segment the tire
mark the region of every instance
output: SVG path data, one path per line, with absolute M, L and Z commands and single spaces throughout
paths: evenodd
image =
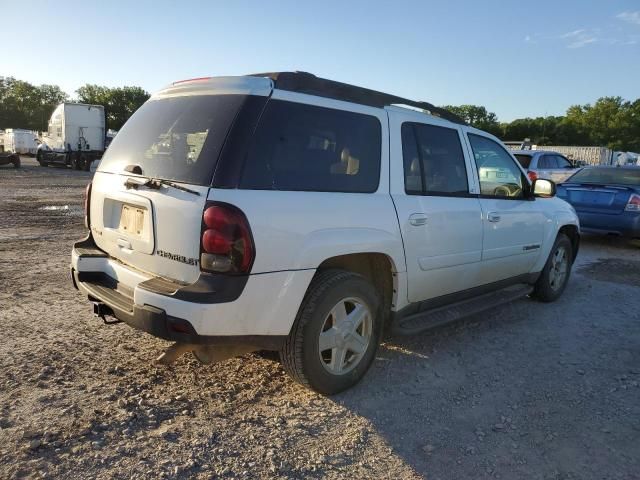
M 82 167 L 83 170 L 89 173 L 92 162 L 88 157 L 83 156 Z
M 21 168 L 21 160 L 19 156 L 15 156 L 12 162 L 15 169 Z
M 71 158 L 71 168 L 75 170 L 81 170 L 81 167 L 79 163 L 78 158 L 76 155 L 72 155 Z
M 570 276 L 573 259 L 572 244 L 568 237 L 560 232 L 557 237 L 551 250 L 549 257 L 541 274 L 535 285 L 532 297 L 543 302 L 552 302 L 558 299 L 562 294 L 568 282 Z M 560 263 L 559 255 L 562 255 L 562 262 Z
M 47 163 L 44 159 L 43 161 L 43 154 L 39 151 L 36 156 L 36 158 L 41 167 L 47 167 L 48 165 L 48 161 Z
M 329 395 L 343 391 L 356 384 L 365 374 L 373 361 L 380 339 L 383 327 L 381 301 L 376 289 L 361 275 L 342 270 L 327 270 L 317 274 L 306 293 L 289 335 L 280 352 L 280 360 L 287 373 L 296 381 L 318 392 Z M 321 337 L 329 348 L 322 351 L 320 345 Z

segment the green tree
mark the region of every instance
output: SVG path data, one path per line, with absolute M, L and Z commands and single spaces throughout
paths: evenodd
M 10 77 L 0 77 L 0 128 L 21 128 L 35 130 L 46 130 L 49 117 L 58 104 L 67 100 L 69 96 L 56 85 L 45 85 L 35 86 L 27 82 Z
M 100 105 L 104 106 L 106 118 L 107 127 L 118 131 L 128 119 L 150 96 L 148 92 L 139 87 L 128 86 L 112 88 L 97 85 L 87 84 L 77 89 L 78 101 L 85 103 Z
M 495 135 L 501 136 L 502 130 L 495 113 L 487 111 L 487 110 L 484 106 L 470 105 L 450 106 L 444 106 L 443 108 L 448 110 L 462 118 L 468 123 L 475 127 L 489 132 Z

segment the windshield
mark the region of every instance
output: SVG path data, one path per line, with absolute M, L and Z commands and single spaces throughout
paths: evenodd
M 609 185 L 619 185 L 640 186 L 640 168 L 587 168 L 578 172 L 568 179 L 567 182 L 578 183 L 608 184 Z
M 175 97 L 148 101 L 129 119 L 113 140 L 103 157 L 98 169 L 100 171 L 123 174 L 127 165 L 139 165 L 144 176 L 202 185 L 210 185 L 214 169 L 228 131 L 243 101 L 246 97 L 242 95 L 205 95 Z

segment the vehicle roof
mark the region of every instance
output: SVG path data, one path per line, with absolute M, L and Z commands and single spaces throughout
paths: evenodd
M 412 100 L 378 91 L 318 77 L 306 72 L 270 72 L 266 73 L 250 74 L 253 76 L 270 78 L 274 83 L 274 87 L 278 89 L 307 94 L 381 108 L 393 105 L 406 105 L 425 110 L 433 115 L 438 116 L 455 123 L 467 124 L 462 118 L 445 109 L 435 106 L 428 102 Z
M 555 151 L 543 150 L 512 150 L 512 154 L 535 156 L 533 155 L 540 154 L 555 154 L 563 156 L 561 153 Z
M 361 87 L 322 78 L 306 72 L 268 72 L 240 76 L 218 77 L 203 77 L 175 82 L 152 96 L 152 99 L 156 99 L 182 95 L 198 95 L 219 92 L 258 95 L 267 96 L 275 89 L 311 95 L 380 108 L 395 105 L 405 105 L 423 110 L 422 114 L 430 114 L 457 124 L 467 125 L 463 119 L 449 111 L 426 102 L 420 102 Z

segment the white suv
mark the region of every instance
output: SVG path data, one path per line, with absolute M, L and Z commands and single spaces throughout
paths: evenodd
M 556 300 L 565 288 L 579 246 L 579 223 L 573 208 L 554 196 L 554 183 L 544 179 L 530 184 L 525 172 L 497 138 L 466 125 L 450 113 L 433 106 L 297 72 L 178 81 L 155 95 L 131 117 L 107 150 L 86 193 L 88 237 L 74 245 L 71 268 L 74 284 L 94 302 L 94 311 L 175 343 L 174 351 L 191 350 L 202 360 L 216 359 L 216 351 L 278 350 L 285 369 L 298 381 L 322 393 L 336 393 L 356 383 L 370 367 L 385 327 L 399 333 L 414 333 L 528 294 L 546 302 Z

